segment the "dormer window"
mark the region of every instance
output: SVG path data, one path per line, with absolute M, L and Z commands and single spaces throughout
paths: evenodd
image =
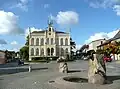
M 51 31 L 51 28 L 49 28 L 49 31 Z

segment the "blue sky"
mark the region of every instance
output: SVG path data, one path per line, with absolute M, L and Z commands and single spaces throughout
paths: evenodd
M 70 27 L 71 29 L 71 35 L 73 39 L 76 43 L 78 48 L 79 47 L 84 44 L 97 39 L 104 38 L 110 38 L 114 36 L 118 31 L 120 27 L 120 0 L 0 0 L 0 41 L 1 39 L 0 45 L 1 43 L 0 49 L 17 50 L 24 45 L 25 41 L 25 37 L 28 31 L 28 27 L 29 27 L 33 30 L 42 30 L 46 28 L 47 26 L 47 21 L 49 16 L 53 17 L 54 23 L 54 27 L 58 30 L 63 31 L 67 31 Z

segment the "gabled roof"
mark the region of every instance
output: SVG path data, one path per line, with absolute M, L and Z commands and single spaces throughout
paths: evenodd
M 34 31 L 31 33 L 43 33 L 48 30 L 44 30 L 42 31 Z M 54 31 L 57 33 L 67 34 L 65 33 L 67 32 L 58 31 Z
M 87 46 L 86 44 L 82 46 L 79 50 L 81 53 L 84 49 L 88 48 L 88 44 Z
M 112 41 L 117 40 L 115 39 L 120 39 L 120 29 L 118 32 L 113 38 L 106 40 L 107 41 L 102 44 L 98 46 L 98 47 L 108 44 Z
M 54 31 L 57 33 L 61 33 L 66 34 L 65 32 L 59 31 Z
M 47 30 L 42 30 L 44 31 L 34 31 L 31 33 L 43 33 Z
M 89 43 L 87 44 L 90 44 L 97 41 L 107 40 L 105 38 L 103 39 L 99 39 L 92 41 Z
M 112 38 L 114 40 L 120 38 L 120 29 L 117 34 Z

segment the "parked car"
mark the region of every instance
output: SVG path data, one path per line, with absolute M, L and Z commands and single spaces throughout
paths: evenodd
M 18 60 L 18 65 L 24 65 L 24 61 L 20 60 Z
M 110 57 L 105 56 L 104 59 L 105 62 L 111 62 L 112 60 L 113 59 L 109 56 Z

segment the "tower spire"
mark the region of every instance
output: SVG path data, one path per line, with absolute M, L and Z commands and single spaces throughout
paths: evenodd
M 31 36 L 31 28 L 29 26 L 29 39 Z
M 71 28 L 68 28 L 67 30 L 67 34 L 68 32 L 70 35 L 71 32 Z

